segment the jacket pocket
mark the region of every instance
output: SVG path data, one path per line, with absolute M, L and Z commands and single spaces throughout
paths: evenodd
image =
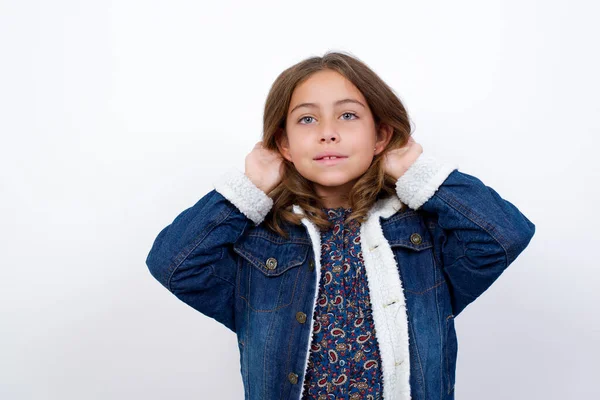
M 458 345 L 454 321 L 454 315 L 450 315 L 446 317 L 446 335 L 445 350 L 446 372 L 445 377 L 446 385 L 445 389 L 447 394 L 451 393 L 454 389 L 455 383 L 455 377 L 456 365 L 458 349 Z
M 436 281 L 435 263 L 433 257 L 433 243 L 429 232 L 424 224 L 420 215 L 413 211 L 408 211 L 387 221 L 384 228 L 394 255 L 399 270 L 401 274 L 402 282 L 405 291 L 411 294 L 421 295 L 432 292 L 432 290 L 441 283 Z
M 238 266 L 238 277 L 236 291 L 238 297 L 247 303 L 251 310 L 258 312 L 270 312 L 286 307 L 290 305 L 298 288 L 299 276 L 301 272 L 299 266 L 305 263 L 310 245 L 306 243 L 293 242 L 283 242 L 275 237 L 263 234 L 255 235 L 251 234 L 234 244 L 234 251 L 241 256 Z

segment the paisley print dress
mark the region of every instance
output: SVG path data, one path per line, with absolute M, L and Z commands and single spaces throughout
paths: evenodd
M 310 351 L 306 376 L 303 385 L 303 399 L 323 399 L 329 400 L 346 399 L 355 400 L 362 399 L 369 400 L 382 399 L 383 385 L 381 373 L 381 360 L 373 321 L 368 288 L 360 244 L 360 222 L 355 220 L 345 223 L 345 219 L 353 209 L 340 207 L 323 209 L 333 225 L 330 229 L 321 233 L 321 278 L 316 308 L 314 313 L 313 338 Z

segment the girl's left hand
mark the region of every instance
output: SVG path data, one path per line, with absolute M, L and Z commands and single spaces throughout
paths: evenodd
M 385 154 L 384 166 L 385 168 L 385 173 L 391 176 L 396 180 L 398 180 L 423 152 L 423 148 L 419 143 L 415 142 L 413 137 L 410 136 L 407 144 L 399 148 L 391 150 Z

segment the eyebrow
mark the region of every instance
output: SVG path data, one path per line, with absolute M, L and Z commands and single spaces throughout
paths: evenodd
M 334 103 L 335 107 L 341 104 L 352 103 L 362 106 L 364 108 L 366 108 L 364 104 L 363 105 L 360 101 L 353 99 L 348 98 L 346 99 L 339 100 Z M 291 115 L 296 109 L 303 107 L 316 108 L 319 106 L 315 103 L 301 103 L 294 107 L 290 112 Z

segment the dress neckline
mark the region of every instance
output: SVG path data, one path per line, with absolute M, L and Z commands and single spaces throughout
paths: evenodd
M 330 221 L 331 220 L 345 219 L 346 216 L 352 212 L 352 208 L 350 207 L 320 207 Z

